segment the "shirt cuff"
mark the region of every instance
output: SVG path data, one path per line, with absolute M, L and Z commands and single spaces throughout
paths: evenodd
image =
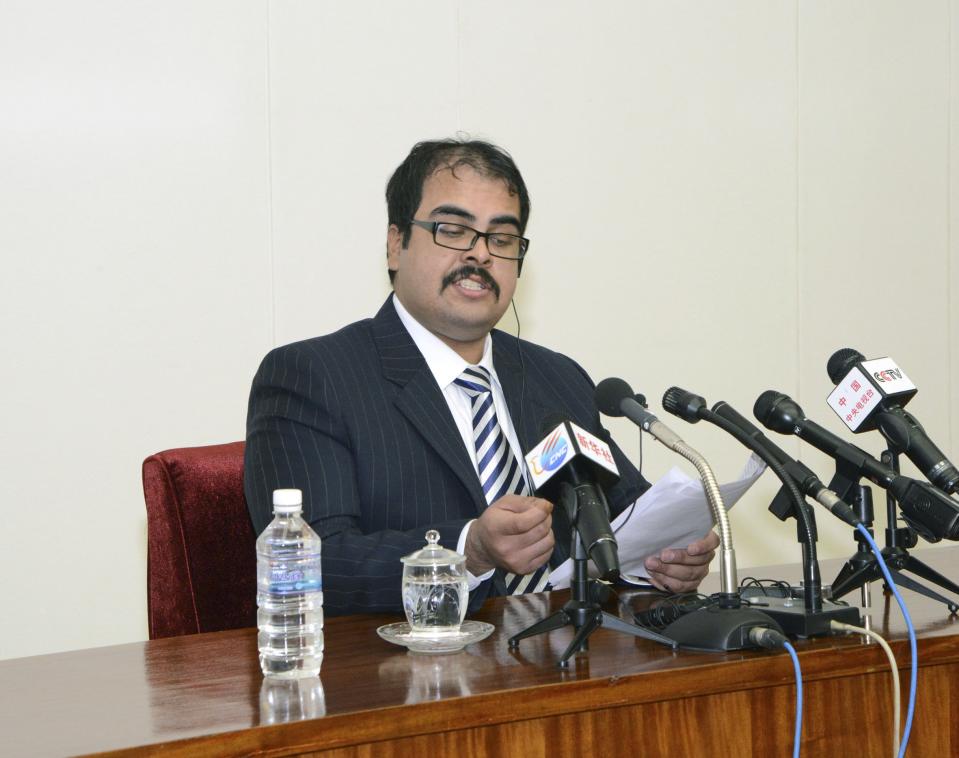
M 467 568 L 466 577 L 467 575 L 468 590 L 473 591 L 484 581 L 491 577 L 496 569 L 491 569 L 478 577 L 474 576 Z M 475 519 L 468 521 L 461 531 L 457 544 L 456 551 L 462 555 L 465 555 L 465 548 L 468 532 Z

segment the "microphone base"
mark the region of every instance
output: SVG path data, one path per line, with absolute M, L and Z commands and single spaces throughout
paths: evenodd
M 569 665 L 569 658 L 578 653 L 588 652 L 590 635 L 601 626 L 630 635 L 662 643 L 675 649 L 677 644 L 659 633 L 625 621 L 602 610 L 599 599 L 603 592 L 597 585 L 596 581 L 588 578 L 587 553 L 579 530 L 573 526 L 571 535 L 573 570 L 570 584 L 572 597 L 561 609 L 509 638 L 508 645 L 511 651 L 517 651 L 520 640 L 572 625 L 576 631 L 572 640 L 558 661 L 558 666 L 566 669 Z M 579 501 L 569 484 L 562 489 L 567 510 Z M 613 548 L 612 556 L 616 557 L 615 542 L 611 541 Z M 576 523 L 578 519 L 574 517 L 572 521 Z M 614 565 L 618 567 L 618 557 Z
M 959 614 L 959 602 L 940 593 L 903 573 L 908 572 L 954 594 L 959 595 L 959 585 L 933 569 L 909 553 L 906 548 L 894 545 L 888 545 L 881 550 L 883 557 L 892 576 L 897 585 L 911 590 L 945 605 L 951 615 Z M 885 580 L 874 554 L 870 552 L 860 551 L 851 557 L 840 571 L 832 585 L 831 597 L 838 598 L 866 584 L 879 581 L 885 585 Z M 889 536 L 887 529 L 887 541 Z
M 569 658 L 578 653 L 587 652 L 589 648 L 589 636 L 600 626 L 633 636 L 646 639 L 664 644 L 675 649 L 678 644 L 659 633 L 625 621 L 602 610 L 599 604 L 590 599 L 596 594 L 590 589 L 581 597 L 574 596 L 562 609 L 543 619 L 509 638 L 508 643 L 509 649 L 513 651 L 518 649 L 520 640 L 572 625 L 577 630 L 572 640 L 557 662 L 559 668 L 568 668 Z M 574 595 L 580 595 L 574 586 Z M 590 580 L 589 585 L 595 584 Z
M 778 597 L 764 594 L 762 589 L 744 588 L 742 592 L 743 600 L 749 603 L 750 607 L 761 611 L 776 621 L 787 636 L 804 638 L 834 634 L 829 623 L 836 621 L 857 626 L 863 625 L 859 608 L 823 599 L 821 608 L 814 610 L 804 607 L 804 587 L 791 587 L 789 597 Z
M 756 627 L 770 628 L 783 634 L 783 629 L 772 617 L 761 611 L 747 607 L 733 608 L 722 608 L 713 607 L 699 609 L 683 615 L 668 625 L 662 634 L 683 648 L 711 652 L 720 652 L 756 648 L 756 644 L 749 639 L 749 631 Z

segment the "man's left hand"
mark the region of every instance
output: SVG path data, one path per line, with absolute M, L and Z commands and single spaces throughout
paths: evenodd
M 650 582 L 659 589 L 675 594 L 695 591 L 708 572 L 709 565 L 715 554 L 715 550 L 719 544 L 719 538 L 715 532 L 710 531 L 705 537 L 690 544 L 685 549 L 669 548 L 662 551 L 657 555 L 648 557 L 644 564 L 650 575 Z

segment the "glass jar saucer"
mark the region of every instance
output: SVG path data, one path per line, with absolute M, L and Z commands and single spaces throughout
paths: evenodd
M 407 647 L 411 652 L 426 654 L 448 654 L 458 652 L 468 645 L 481 641 L 490 635 L 494 629 L 493 625 L 481 621 L 465 620 L 456 633 L 431 636 L 426 636 L 421 633 L 413 634 L 408 622 L 388 624 L 377 628 L 377 634 L 386 641 Z

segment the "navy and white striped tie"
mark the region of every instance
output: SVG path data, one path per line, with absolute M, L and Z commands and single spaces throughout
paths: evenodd
M 472 425 L 477 466 L 480 480 L 487 503 L 490 504 L 507 494 L 528 494 L 528 488 L 520 465 L 509 444 L 496 416 L 491 389 L 491 380 L 488 372 L 483 366 L 469 366 L 454 381 L 470 398 L 472 406 Z M 549 567 L 547 563 L 529 575 L 504 574 L 508 594 L 544 591 L 549 580 Z

